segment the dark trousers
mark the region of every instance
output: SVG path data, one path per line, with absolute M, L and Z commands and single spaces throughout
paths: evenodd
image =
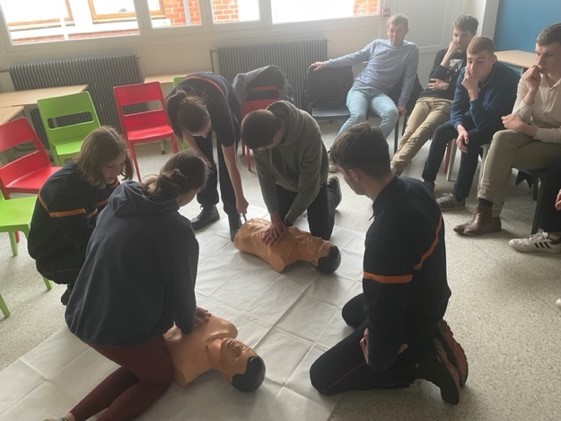
M 58 284 L 64 284 L 72 286 L 75 282 L 78 275 L 85 260 L 85 250 L 83 249 L 78 250 L 74 249 L 69 249 L 67 252 L 51 259 L 42 259 L 36 262 L 36 266 L 39 273 L 46 278 Z
M 475 172 L 477 168 L 479 155 L 482 153 L 481 146 L 491 142 L 493 134 L 496 130 L 480 131 L 471 124 L 467 124 L 464 126 L 468 132 L 468 136 L 467 153 L 461 153 L 461 157 L 457 180 L 454 185 L 453 193 L 459 201 L 469 196 Z M 438 172 L 449 141 L 457 138 L 458 132 L 450 121 L 439 126 L 435 131 L 432 140 L 422 176 L 424 180 L 434 182 Z
M 211 164 L 211 168 L 209 172 L 206 185 L 197 195 L 197 200 L 200 205 L 205 206 L 216 205 L 219 200 L 217 186 L 219 176 L 220 186 L 220 194 L 222 199 L 224 212 L 231 217 L 236 217 L 237 215 L 235 195 L 230 177 L 225 163 L 221 145 L 217 145 L 218 168 L 213 155 L 213 136 L 211 132 L 207 138 L 199 137 L 195 138 L 197 144 L 201 151 Z
M 312 365 L 310 369 L 310 377 L 312 385 L 322 394 L 329 395 L 354 390 L 361 390 L 377 388 L 399 388 L 408 387 L 417 377 L 417 370 L 415 360 L 407 350 L 400 354 L 392 367 L 384 371 L 374 372 L 368 366 L 364 358 L 360 343 L 367 325 L 366 314 L 363 308 L 363 294 L 352 299 L 344 306 L 342 314 L 347 324 L 355 328 L 354 332 L 341 341 L 318 358 Z M 371 335 L 369 340 L 375 340 Z
M 174 375 L 174 368 L 163 336 L 159 336 L 137 346 L 91 346 L 106 357 L 121 366 L 107 377 L 97 386 L 70 411 L 78 421 L 86 420 L 103 410 L 106 410 L 97 420 L 130 420 L 134 419 L 147 409 L 165 393 L 173 381 Z
M 333 230 L 335 214 L 336 200 L 334 192 L 324 183 L 320 188 L 317 196 L 307 209 L 307 216 L 310 232 L 314 236 L 320 237 L 325 240 L 329 240 Z M 297 194 L 298 193 L 287 190 L 277 184 L 276 189 L 280 216 L 283 220 L 291 207 Z
M 558 160 L 548 167 L 548 173 L 544 181 L 543 190 L 542 203 L 540 215 L 540 227 L 547 232 L 561 232 L 561 211 L 558 211 L 555 207 L 555 200 L 559 191 L 561 188 L 561 160 Z

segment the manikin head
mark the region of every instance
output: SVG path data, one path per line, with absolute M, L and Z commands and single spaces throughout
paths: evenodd
M 216 339 L 221 341 L 219 360 L 221 371 L 226 381 L 232 384 L 236 389 L 246 392 L 253 392 L 260 386 L 264 379 L 266 370 L 264 362 L 261 357 L 258 356 L 253 349 L 236 339 L 232 338 Z

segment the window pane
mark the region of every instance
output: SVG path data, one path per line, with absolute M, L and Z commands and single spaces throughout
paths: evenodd
M 13 45 L 88 38 L 111 37 L 123 35 L 134 35 L 139 33 L 133 1 L 83 0 L 0 0 L 0 5 L 3 11 Z
M 151 12 L 151 17 L 152 27 L 156 28 L 163 27 L 192 26 L 197 25 L 201 25 L 201 17 L 199 4 L 199 0 L 148 0 L 148 4 Z M 161 14 L 155 14 L 154 11 L 156 9 L 157 3 L 160 3 Z
M 245 22 L 259 20 L 259 0 L 211 0 L 213 19 L 213 23 L 222 23 Z
M 378 0 L 271 0 L 272 14 L 273 23 L 283 23 L 319 20 L 378 14 Z

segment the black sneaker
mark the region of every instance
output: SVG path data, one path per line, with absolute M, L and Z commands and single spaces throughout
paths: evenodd
M 448 404 L 455 405 L 459 404 L 459 375 L 457 370 L 449 360 L 447 354 L 439 340 L 435 338 L 432 344 L 419 361 L 419 373 L 418 377 L 429 381 L 439 387 L 442 399 Z
M 73 284 L 68 284 L 67 287 L 66 291 L 63 294 L 60 299 L 62 304 L 65 306 L 66 306 L 69 300 L 71 293 L 73 289 Z
M 219 220 L 220 218 L 219 213 L 215 205 L 208 205 L 204 206 L 201 206 L 201 212 L 195 217 L 191 221 L 192 226 L 195 231 L 199 230 Z
M 441 320 L 437 325 L 437 330 L 436 337 L 440 342 L 446 352 L 449 361 L 454 365 L 458 372 L 459 376 L 459 380 L 460 388 L 464 386 L 468 377 L 468 362 L 464 351 L 461 345 L 453 338 L 453 333 L 445 320 Z
M 333 196 L 334 208 L 336 208 L 340 203 L 342 199 L 342 194 L 340 184 L 338 177 L 329 177 L 327 182 L 328 194 Z
M 231 241 L 234 241 L 234 239 L 238 231 L 242 224 L 240 218 L 237 214 L 236 216 L 229 216 L 230 235 Z

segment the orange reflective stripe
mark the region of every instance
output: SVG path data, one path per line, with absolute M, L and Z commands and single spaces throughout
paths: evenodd
M 363 278 L 366 279 L 375 281 L 380 283 L 389 284 L 398 284 L 407 283 L 412 280 L 412 274 L 402 275 L 388 276 L 380 275 L 368 272 L 363 272 Z
M 428 249 L 422 256 L 420 261 L 413 267 L 415 270 L 419 270 L 422 266 L 423 262 L 432 254 L 437 245 L 438 245 L 439 241 L 438 237 L 441 230 L 442 230 L 443 222 L 442 215 L 436 229 L 435 237 L 432 243 Z
M 83 208 L 76 209 L 65 211 L 54 212 L 50 212 L 41 196 L 39 194 L 38 199 L 41 204 L 48 213 L 50 217 L 55 218 L 65 217 L 79 215 L 86 215 L 89 217 L 91 216 L 87 214 L 87 211 Z

